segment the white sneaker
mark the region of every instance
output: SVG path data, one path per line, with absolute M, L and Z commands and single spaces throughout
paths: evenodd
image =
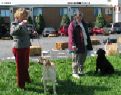
M 72 74 L 72 76 L 79 79 L 80 78 L 78 74 Z

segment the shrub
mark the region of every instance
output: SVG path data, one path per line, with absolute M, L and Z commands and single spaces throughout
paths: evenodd
M 29 24 L 33 24 L 33 21 L 31 16 L 28 17 L 28 22 Z
M 3 16 L 2 18 L 0 15 L 0 28 L 4 22 Z
M 69 25 L 70 21 L 69 17 L 66 15 L 65 14 L 62 18 L 60 26 L 66 25 L 67 27 Z
M 103 16 L 101 15 L 103 14 L 99 14 L 96 18 L 95 27 L 96 27 L 100 28 L 105 26 L 106 22 Z
M 45 22 L 43 16 L 41 14 L 38 16 L 36 16 L 35 21 L 35 25 L 36 29 L 39 34 L 42 34 L 42 30 L 43 30 L 45 26 Z

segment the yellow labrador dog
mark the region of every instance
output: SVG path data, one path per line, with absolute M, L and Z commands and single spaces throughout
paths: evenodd
M 53 91 L 54 95 L 56 95 L 56 73 L 55 66 L 53 62 L 49 62 L 51 61 L 45 58 L 40 57 L 39 59 L 39 63 L 43 65 L 42 74 L 42 79 L 44 87 L 44 92 L 46 95 L 47 91 L 47 85 L 48 83 L 52 83 L 53 87 Z

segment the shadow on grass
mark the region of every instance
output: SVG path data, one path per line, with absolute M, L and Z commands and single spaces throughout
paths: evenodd
M 121 76 L 121 71 L 119 70 L 115 70 L 115 73 L 113 74 L 117 74 L 115 75 Z
M 86 74 L 86 76 L 109 76 L 116 75 L 121 76 L 121 71 L 119 70 L 115 70 L 114 74 L 110 74 L 102 75 L 99 73 L 95 74 L 94 71 L 88 71 Z
M 26 88 L 25 91 L 29 91 L 39 93 L 37 94 L 42 94 L 43 93 L 43 89 L 41 89 L 33 87 L 28 87 L 30 88 Z
M 43 87 L 43 83 L 39 82 L 34 82 L 29 85 L 32 85 L 28 87 L 24 90 L 26 91 L 33 92 L 39 93 L 37 94 L 42 94 L 44 91 Z
M 60 95 L 94 95 L 95 91 L 105 91 L 110 90 L 110 89 L 103 86 L 92 86 L 78 85 L 74 82 L 70 81 L 72 80 L 67 80 L 65 81 L 59 81 L 58 83 L 57 90 L 57 94 Z
M 95 75 L 95 71 L 88 71 L 87 73 L 86 71 L 86 76 L 102 76 L 102 75 L 98 73 L 96 74 Z
M 104 87 L 106 86 L 91 86 L 81 85 L 81 83 L 77 84 L 69 79 L 67 80 L 63 80 L 62 82 L 62 80 L 57 82 L 58 84 L 56 87 L 57 95 L 94 95 L 95 93 L 95 91 L 106 91 L 111 89 L 109 88 Z M 44 92 L 43 84 L 41 83 L 34 83 L 30 86 L 32 87 L 26 88 L 26 92 L 27 91 L 35 92 L 39 94 L 43 94 Z M 50 94 L 48 95 L 51 95 L 53 90 L 52 91 L 52 86 L 49 86 L 49 92 Z

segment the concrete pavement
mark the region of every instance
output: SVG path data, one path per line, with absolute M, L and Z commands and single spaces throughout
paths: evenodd
M 67 42 L 68 41 L 68 37 L 63 37 L 59 36 L 61 37 L 41 37 L 38 39 L 32 39 L 31 41 L 33 46 L 34 45 L 38 45 L 42 47 L 42 50 L 53 50 L 51 49 L 55 47 L 55 43 L 58 41 L 66 41 Z M 10 40 L 0 40 L 0 59 L 4 59 L 13 57 L 12 50 L 11 51 L 12 47 L 12 42 L 14 41 Z M 100 41 L 102 43 L 99 45 L 94 45 L 93 47 L 94 51 L 101 47 L 104 47 L 103 42 L 103 40 L 107 39 L 108 37 L 112 38 L 116 38 L 121 37 L 121 34 L 114 34 L 109 36 L 105 36 L 99 35 L 101 36 L 96 36 L 96 39 L 97 37 Z M 67 53 L 67 50 L 65 50 L 65 53 Z M 35 58 L 34 56 L 33 58 Z
M 32 46 L 33 45 L 38 45 L 42 47 L 42 50 L 53 50 L 51 49 L 55 47 L 55 43 L 58 41 L 68 41 L 68 37 L 41 37 L 38 39 L 31 39 Z M 12 44 L 13 40 L 0 40 L 0 59 L 4 59 L 8 58 L 13 57 L 12 50 Z

